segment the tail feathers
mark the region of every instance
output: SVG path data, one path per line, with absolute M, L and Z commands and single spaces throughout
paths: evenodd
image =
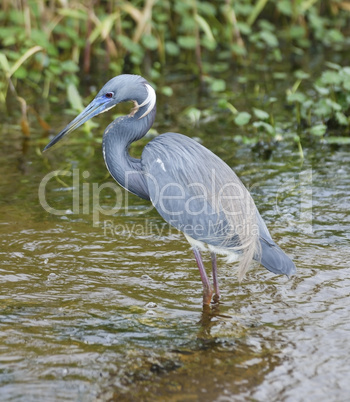
M 280 247 L 276 245 L 273 241 L 269 241 L 261 237 L 260 236 L 261 253 L 260 258 L 260 263 L 267 269 L 272 272 L 276 274 L 283 274 L 289 276 L 296 274 L 296 269 L 295 265 L 291 259 L 284 253 Z

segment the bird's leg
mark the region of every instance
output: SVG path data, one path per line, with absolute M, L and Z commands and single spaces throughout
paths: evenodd
M 218 283 L 217 272 L 217 261 L 215 252 L 212 252 L 211 254 L 212 268 L 213 281 L 214 289 L 215 294 L 214 295 L 213 300 L 216 304 L 219 301 L 220 297 L 220 292 Z
M 203 286 L 203 304 L 205 305 L 209 305 L 211 301 L 212 295 L 212 291 L 209 280 L 206 273 L 202 260 L 200 252 L 195 246 L 193 249 L 194 254 L 200 274 Z

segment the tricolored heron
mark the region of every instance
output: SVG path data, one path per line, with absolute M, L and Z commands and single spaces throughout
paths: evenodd
M 107 82 L 88 106 L 45 147 L 44 152 L 63 137 L 93 117 L 110 109 L 121 102 L 132 101 L 134 106 L 129 115 L 117 118 L 106 129 L 103 136 L 103 154 L 107 168 L 114 179 L 127 190 L 146 200 L 150 200 L 161 216 L 171 225 L 183 232 L 193 249 L 203 285 L 203 304 L 210 304 L 213 292 L 202 261 L 201 250 L 209 250 L 211 254 L 213 282 L 215 295 L 213 299 L 216 303 L 220 297 L 217 275 L 217 254 L 226 256 L 229 262 L 239 259 L 238 278 L 242 279 L 254 259 L 275 274 L 293 275 L 296 270 L 294 263 L 273 240 L 249 193 L 237 176 L 227 164 L 212 152 L 194 140 L 183 135 L 171 132 L 160 135 L 148 143 L 144 148 L 140 160 L 130 156 L 128 150 L 131 143 L 142 138 L 152 126 L 156 116 L 156 95 L 154 89 L 143 77 L 135 75 L 120 75 Z

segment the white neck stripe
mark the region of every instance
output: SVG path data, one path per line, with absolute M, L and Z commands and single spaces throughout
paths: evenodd
M 149 104 L 149 105 L 146 111 L 139 119 L 143 118 L 144 117 L 150 113 L 153 109 L 155 105 L 156 101 L 156 94 L 154 90 L 149 84 L 145 84 L 148 94 L 147 98 L 145 100 L 142 104 L 138 105 L 139 108 Z

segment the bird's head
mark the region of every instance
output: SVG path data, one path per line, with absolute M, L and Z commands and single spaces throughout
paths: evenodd
M 155 108 L 156 97 L 154 89 L 150 85 L 143 77 L 135 75 L 129 75 L 125 74 L 113 78 L 105 84 L 92 101 L 82 112 L 59 133 L 53 138 L 43 151 L 47 150 L 68 134 L 93 117 L 107 111 L 122 102 L 129 101 L 134 101 L 134 107 L 129 115 L 140 119 L 148 115 Z

